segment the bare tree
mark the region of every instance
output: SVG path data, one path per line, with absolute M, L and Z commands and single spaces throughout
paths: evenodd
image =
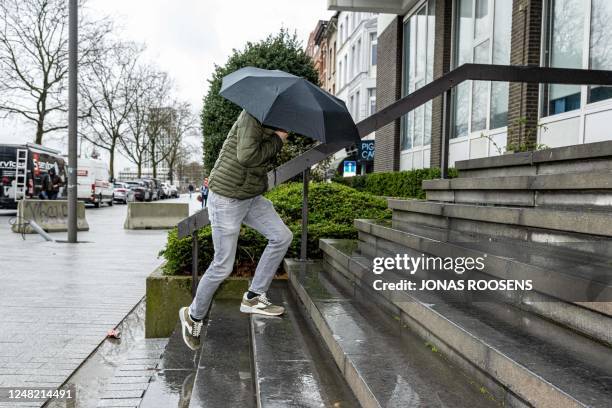
M 68 69 L 68 0 L 0 0 L 0 111 L 6 116 L 18 116 L 36 127 L 35 143 L 41 143 L 45 134 L 67 128 L 65 95 Z M 111 24 L 108 17 L 93 21 L 84 14 L 79 17 L 79 66 L 87 64 L 103 39 L 111 31 Z M 87 0 L 80 0 L 81 11 Z
M 152 90 L 156 81 L 156 77 L 159 73 L 147 65 L 143 65 L 138 68 L 136 75 L 135 88 L 135 97 L 132 104 L 132 108 L 128 123 L 129 131 L 119 141 L 121 145 L 121 151 L 126 158 L 136 165 L 138 178 L 142 177 L 142 170 L 147 158 L 150 140 L 148 136 L 148 131 L 150 108 L 154 103 Z
M 172 184 L 174 181 L 174 172 L 176 167 L 181 159 L 186 159 L 190 157 L 192 149 L 186 142 L 186 138 L 189 134 L 198 133 L 198 119 L 194 113 L 190 104 L 186 103 L 178 103 L 173 107 L 174 113 L 174 120 L 170 123 L 171 129 L 169 142 L 166 148 L 167 152 L 165 160 L 168 171 L 168 178 Z
M 111 177 L 114 177 L 114 160 L 120 141 L 127 133 L 129 129 L 128 122 L 132 113 L 132 109 L 139 92 L 136 64 L 143 48 L 135 43 L 114 43 L 106 47 L 97 54 L 95 60 L 84 74 L 84 81 L 81 81 L 80 91 L 83 103 L 89 108 L 89 113 L 85 119 L 81 132 L 83 138 L 99 148 L 108 151 L 110 157 L 109 164 Z
M 147 127 L 148 147 L 147 158 L 152 170 L 153 177 L 156 178 L 158 166 L 165 161 L 170 151 L 174 138 L 173 134 L 174 130 L 173 123 L 175 119 L 176 112 L 169 104 L 170 96 L 173 86 L 172 81 L 166 72 L 160 72 L 155 78 L 154 84 L 151 89 L 151 104 L 149 107 Z

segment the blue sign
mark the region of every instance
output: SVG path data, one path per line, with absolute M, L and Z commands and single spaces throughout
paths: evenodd
M 344 161 L 344 168 L 343 173 L 344 177 L 349 177 L 356 176 L 357 172 L 357 162 L 355 161 Z
M 365 141 L 360 141 L 358 145 L 358 160 L 362 162 L 369 162 L 374 160 L 375 146 L 375 140 L 367 140 Z

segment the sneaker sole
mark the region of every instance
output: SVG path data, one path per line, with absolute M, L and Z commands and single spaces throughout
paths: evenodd
M 187 346 L 189 348 L 194 351 L 195 351 L 199 348 L 194 348 L 194 347 L 190 345 L 189 341 L 187 339 L 188 328 L 188 324 L 185 319 L 184 314 L 181 309 L 180 311 L 179 309 L 179 317 L 181 322 L 182 334 L 182 335 L 184 342 Z
M 259 314 L 269 316 L 279 316 L 283 314 L 284 312 L 275 313 L 267 312 L 264 310 L 248 306 L 241 304 L 240 308 L 240 312 L 248 314 Z

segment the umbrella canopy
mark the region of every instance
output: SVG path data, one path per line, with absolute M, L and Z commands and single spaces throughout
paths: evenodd
M 220 93 L 225 98 L 240 106 L 265 125 L 290 131 L 330 144 L 353 142 L 360 140 L 356 126 L 344 102 L 303 78 L 278 70 L 268 70 L 252 67 L 247 67 L 236 71 L 224 77 Z

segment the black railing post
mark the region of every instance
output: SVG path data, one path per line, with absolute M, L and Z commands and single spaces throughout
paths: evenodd
M 442 123 L 441 157 L 441 179 L 448 179 L 449 147 L 450 134 L 451 122 L 451 89 L 444 91 L 443 98 Z
M 191 285 L 192 298 L 195 298 L 196 293 L 198 285 L 198 253 L 199 247 L 198 232 L 196 229 L 192 234 L 192 287 Z
M 303 171 L 303 193 L 302 216 L 302 226 L 301 239 L 300 256 L 300 260 L 304 261 L 307 260 L 307 245 L 308 233 L 307 229 L 308 225 L 308 203 L 309 181 L 309 168 Z

